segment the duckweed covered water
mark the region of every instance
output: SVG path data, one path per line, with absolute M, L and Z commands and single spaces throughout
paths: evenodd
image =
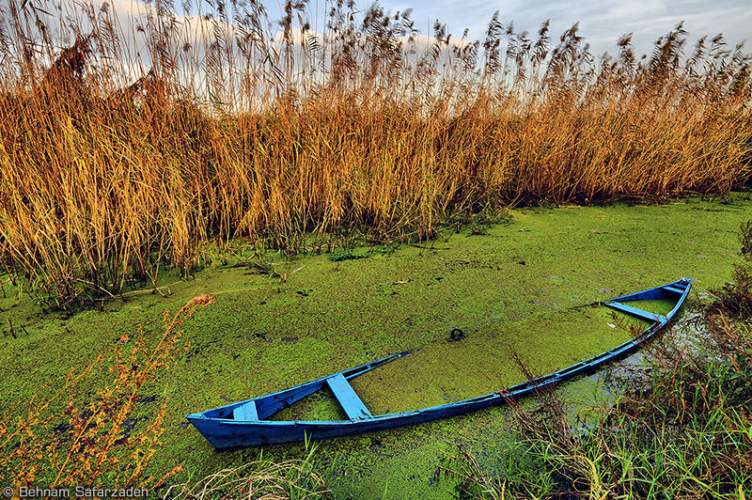
M 287 260 L 272 256 L 275 272 L 288 275 L 286 281 L 243 268 L 219 267 L 199 272 L 194 280 L 170 284 L 170 296 L 143 294 L 66 318 L 57 313 L 45 313 L 18 289 L 5 284 L 5 298 L 0 293 L 0 324 L 6 333 L 0 339 L 0 413 L 12 418 L 33 394 L 45 394 L 62 381 L 68 370 L 112 347 L 119 336 L 134 332 L 140 321 L 148 337 L 160 333 L 162 310 L 174 311 L 196 294 L 213 293 L 218 304 L 199 312 L 184 328 L 189 351 L 149 389 L 158 401 L 170 399 L 164 446 L 152 466 L 164 472 L 181 462 L 194 477 L 246 461 L 259 453 L 258 449 L 216 454 L 197 432 L 185 425 L 184 414 L 280 389 L 398 351 L 410 350 L 412 354 L 356 380 L 353 385 L 373 413 L 408 410 L 483 394 L 521 381 L 524 377 L 514 357 L 521 359 L 534 373 L 544 374 L 608 349 L 629 337 L 612 311 L 589 304 L 687 276 L 695 278 L 695 295 L 726 282 L 737 255 L 739 224 L 752 216 L 752 199 L 740 193 L 724 203 L 695 199 L 659 206 L 564 207 L 515 210 L 513 223 L 491 226 L 480 235 L 464 232 L 448 235 L 420 247 L 403 245 L 394 252 L 356 252 L 368 258 L 332 259 L 324 255 Z M 318 455 L 331 488 L 338 497 L 368 498 L 451 497 L 455 485 L 437 469 L 443 457 L 455 451 L 457 440 L 492 453 L 508 435 L 505 409 L 499 408 L 425 425 L 321 443 Z M 342 413 L 328 394 L 322 393 L 284 412 L 286 418 L 340 418 Z M 562 387 L 565 397 L 582 409 L 601 395 L 590 378 Z M 270 447 L 263 452 L 279 458 L 303 455 L 302 445 Z M 452 328 L 461 328 L 467 337 L 454 342 L 449 339 Z M 659 303 L 644 307 L 660 313 L 668 305 Z M 155 411 L 159 404 L 143 403 L 142 412 Z M 165 275 L 164 284 L 176 281 L 174 276 Z

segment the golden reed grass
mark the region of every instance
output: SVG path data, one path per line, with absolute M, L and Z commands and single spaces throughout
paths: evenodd
M 452 38 L 438 22 L 429 37 L 418 34 L 408 12 L 389 14 L 376 5 L 359 14 L 352 2 L 331 1 L 322 27 L 310 23 L 306 2 L 286 2 L 278 30 L 270 29 L 264 7 L 255 1 L 185 5 L 181 9 L 201 15 L 180 17 L 169 0 L 156 0 L 122 27 L 115 21 L 113 5 L 76 2 L 77 16 L 66 16 L 44 0 L 10 0 L 3 14 L 0 47 L 0 260 L 10 272 L 23 275 L 58 307 L 69 308 L 94 297 L 118 292 L 132 280 L 155 280 L 161 265 L 176 266 L 188 274 L 200 261 L 202 244 L 246 237 L 291 252 L 299 250 L 307 234 L 318 240 L 357 228 L 385 240 L 429 237 L 445 215 L 513 204 L 603 202 L 623 198 L 655 200 L 688 193 L 723 193 L 749 182 L 752 133 L 750 58 L 741 47 L 728 48 L 722 37 L 702 38 L 692 50 L 680 25 L 658 40 L 651 55 L 637 58 L 628 35 L 620 40 L 614 54 L 595 59 L 574 25 L 553 42 L 546 22 L 535 36 L 516 32 L 495 14 L 482 41 Z M 142 39 L 145 56 L 135 57 L 130 46 Z

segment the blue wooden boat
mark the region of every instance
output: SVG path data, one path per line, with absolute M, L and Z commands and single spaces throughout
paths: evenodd
M 496 405 L 547 389 L 578 376 L 592 373 L 607 363 L 624 358 L 658 333 L 674 318 L 690 292 L 692 280 L 685 278 L 669 284 L 617 297 L 604 303 L 608 307 L 651 323 L 641 334 L 613 349 L 549 374 L 513 386 L 503 390 L 464 400 L 417 410 L 377 415 L 373 415 L 354 390 L 349 381 L 408 354 L 402 352 L 278 392 L 193 414 L 186 417 L 205 438 L 218 450 L 300 441 L 307 438 L 317 440 L 402 427 L 463 414 Z M 347 420 L 327 421 L 287 421 L 269 420 L 277 412 L 324 388 L 329 388 L 347 416 Z M 665 316 L 641 309 L 628 303 L 642 300 L 675 300 L 675 306 Z

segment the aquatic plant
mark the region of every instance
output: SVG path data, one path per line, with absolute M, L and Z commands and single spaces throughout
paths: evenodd
M 196 308 L 213 303 L 215 299 L 211 295 L 196 296 L 171 317 L 166 314 L 164 331 L 155 342 L 148 342 L 140 327 L 134 337 L 123 336 L 119 339 L 112 359 L 103 353 L 79 370 L 71 371 L 62 385 L 49 397 L 29 402 L 28 411 L 14 422 L 2 418 L 0 425 L 0 479 L 18 495 L 18 488 L 44 484 L 49 488 L 68 487 L 75 485 L 97 485 L 100 480 L 124 489 L 133 487 L 156 490 L 181 471 L 179 464 L 157 478 L 148 473 L 148 466 L 159 448 L 166 408 L 165 401 L 157 411 L 144 415 L 139 410 L 139 402 L 144 400 L 144 387 L 173 362 L 180 350 L 180 327 L 193 313 Z M 96 377 L 102 372 L 110 373 L 105 381 Z
M 246 237 L 292 253 L 300 250 L 307 232 L 321 239 L 333 232 L 367 228 L 374 240 L 389 241 L 432 237 L 438 223 L 451 214 L 471 213 L 512 204 L 603 202 L 620 198 L 657 200 L 686 193 L 723 193 L 750 180 L 750 139 L 752 135 L 750 57 L 741 47 L 729 48 L 722 36 L 701 39 L 688 57 L 682 57 L 688 38 L 681 24 L 657 41 L 652 54 L 639 58 L 628 35 L 620 39 L 615 54 L 595 58 L 575 24 L 553 41 L 547 21 L 533 38 L 494 15 L 482 40 L 451 36 L 438 21 L 429 35 L 419 34 L 409 11 L 389 13 L 376 4 L 360 13 L 353 2 L 334 1 L 317 26 L 306 2 L 286 1 L 277 31 L 260 2 L 187 2 L 181 17 L 170 0 L 142 3 L 128 19 L 117 18 L 110 3 L 10 0 L 2 9 L 0 29 L 0 260 L 18 270 L 47 303 L 66 310 L 141 283 L 155 283 L 160 268 L 173 265 L 189 276 L 200 263 L 203 244 Z

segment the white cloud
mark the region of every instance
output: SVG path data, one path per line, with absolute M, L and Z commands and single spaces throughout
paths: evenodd
M 645 0 L 637 2 L 626 0 L 588 0 L 573 2 L 558 0 L 545 0 L 534 2 L 527 0 L 513 0 L 509 1 L 493 0 L 486 1 L 474 0 L 415 0 L 412 5 L 417 27 L 425 28 L 427 19 L 438 19 L 447 23 L 451 31 L 458 34 L 466 27 L 471 28 L 471 36 L 482 39 L 489 19 L 495 10 L 499 10 L 505 23 L 513 21 L 516 31 L 526 30 L 534 33 L 542 21 L 551 19 L 552 36 L 557 36 L 575 22 L 580 21 L 580 30 L 596 54 L 608 50 L 613 51 L 616 41 L 622 34 L 635 32 L 634 42 L 638 52 L 649 52 L 654 41 L 674 27 L 679 21 L 686 20 L 685 26 L 693 40 L 704 34 L 713 35 L 721 31 L 731 43 L 740 42 L 749 37 L 752 24 L 752 8 L 747 0 L 723 0 L 712 2 L 703 2 L 695 0 Z M 391 10 L 405 3 L 382 0 L 382 5 Z
M 414 26 L 422 32 L 415 36 L 414 47 L 419 53 L 433 45 L 432 28 L 435 19 L 446 23 L 454 46 L 464 43 L 460 38 L 465 27 L 470 28 L 470 39 L 483 39 L 488 22 L 495 11 L 500 10 L 503 24 L 514 22 L 516 32 L 529 31 L 532 38 L 543 20 L 550 19 L 552 43 L 556 43 L 558 36 L 575 22 L 580 21 L 580 29 L 595 54 L 614 50 L 617 39 L 624 33 L 634 32 L 633 40 L 637 53 L 649 53 L 656 38 L 665 33 L 682 20 L 693 39 L 705 34 L 712 35 L 723 31 L 731 46 L 747 37 L 752 23 L 752 9 L 745 4 L 748 0 L 720 0 L 711 4 L 694 0 L 645 0 L 638 3 L 621 0 L 588 0 L 572 3 L 556 0 L 544 0 L 534 3 L 523 0 L 430 0 L 381 0 L 382 7 L 392 12 L 403 11 L 412 3 Z M 135 28 L 140 23 L 145 23 L 146 13 L 150 7 L 141 0 L 107 0 L 119 21 L 124 44 L 129 53 L 126 64 L 133 79 L 149 68 L 149 56 L 145 50 L 145 39 Z M 212 23 L 199 16 L 176 14 L 183 33 L 174 43 L 178 48 L 187 40 L 194 48 L 196 58 L 203 59 L 207 42 L 214 36 Z M 281 45 L 282 34 L 276 21 L 280 17 L 279 2 L 265 1 L 268 10 L 273 43 L 278 49 Z M 313 30 L 324 28 L 324 14 L 309 12 Z M 293 41 L 299 45 L 303 37 L 297 27 L 293 29 Z M 361 12 L 370 6 L 369 0 L 359 0 L 358 6 Z M 75 0 L 63 0 L 69 7 Z

